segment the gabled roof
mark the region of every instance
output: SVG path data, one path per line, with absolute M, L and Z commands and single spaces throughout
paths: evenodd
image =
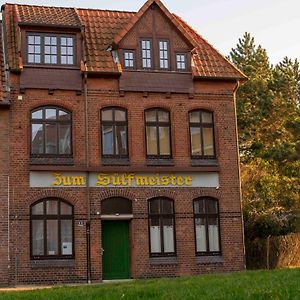
M 18 50 L 19 30 L 18 25 L 33 25 L 53 27 L 58 27 L 79 28 L 84 29 L 84 37 L 86 68 L 87 72 L 104 73 L 113 73 L 120 74 L 120 69 L 113 59 L 111 52 L 107 50 L 109 46 L 118 44 L 126 34 L 143 15 L 146 10 L 154 3 L 159 7 L 170 21 L 190 43 L 193 48 L 192 55 L 193 65 L 193 74 L 195 78 L 234 79 L 246 79 L 245 75 L 235 67 L 200 35 L 178 16 L 171 14 L 159 0 L 148 0 L 138 12 L 133 12 L 91 9 L 82 9 L 26 5 L 10 4 L 5 4 L 3 8 L 5 15 L 4 19 L 5 31 L 7 32 L 6 43 L 8 58 L 8 63 L 11 70 L 15 70 L 20 69 L 21 63 L 19 59 L 19 48 Z
M 118 45 L 119 43 L 125 36 L 134 26 L 140 19 L 143 15 L 151 6 L 151 5 L 156 4 L 162 11 L 172 24 L 177 28 L 190 44 L 195 48 L 196 44 L 193 38 L 194 37 L 189 35 L 189 34 L 181 24 L 177 20 L 175 16 L 170 13 L 168 9 L 164 6 L 162 2 L 158 0 L 148 0 L 141 8 L 130 20 L 123 30 L 121 31 L 115 36 L 113 44 Z

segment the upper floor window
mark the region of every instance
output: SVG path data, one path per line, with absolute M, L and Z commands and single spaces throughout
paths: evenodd
M 57 107 L 44 107 L 36 109 L 31 112 L 31 155 L 58 155 L 71 156 L 71 113 L 67 111 Z
M 187 69 L 186 62 L 186 54 L 182 53 L 177 53 L 176 56 L 176 66 L 177 70 L 185 70 Z
M 159 55 L 160 69 L 168 69 L 169 67 L 169 60 L 168 45 L 168 41 L 159 41 Z
M 173 200 L 166 198 L 155 198 L 150 200 L 149 201 L 149 223 L 150 245 L 150 252 L 151 256 L 166 256 L 175 255 L 175 229 L 174 231 L 175 224 Z
M 74 217 L 73 206 L 59 199 L 51 198 L 49 199 L 45 199 L 32 205 L 30 210 L 31 230 L 31 257 L 35 259 L 40 258 L 73 258 L 74 254 Z
M 152 67 L 151 50 L 151 41 L 149 40 L 143 40 L 141 41 L 142 51 L 142 67 L 145 68 L 150 68 Z
M 169 112 L 162 109 L 156 108 L 157 109 L 152 109 L 145 111 L 145 117 L 146 139 L 146 149 L 147 157 L 160 158 L 164 158 L 171 157 L 171 130 L 170 117 Z
M 192 158 L 215 158 L 215 154 L 214 135 L 213 113 L 207 111 L 201 110 L 196 110 L 189 113 L 190 140 L 191 148 L 191 154 Z
M 125 50 L 123 53 L 124 57 L 124 67 L 127 68 L 134 68 L 134 51 Z
M 194 217 L 195 223 L 196 245 L 196 250 L 197 254 L 204 255 L 216 255 L 220 254 L 220 243 L 219 220 L 219 214 L 218 201 L 215 199 L 207 197 L 205 197 L 194 200 Z
M 120 108 L 109 107 L 111 108 L 105 108 L 101 110 L 101 118 L 102 140 L 102 155 L 108 157 L 128 157 L 128 137 L 127 110 Z
M 41 33 L 27 33 L 27 62 L 31 64 L 68 65 L 75 65 L 75 40 L 74 36 L 68 35 L 51 34 Z

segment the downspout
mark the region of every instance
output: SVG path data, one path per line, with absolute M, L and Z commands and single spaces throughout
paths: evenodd
M 246 260 L 245 245 L 244 226 L 243 214 L 242 203 L 242 195 L 241 178 L 240 159 L 239 147 L 238 134 L 237 114 L 236 94 L 236 92 L 240 86 L 240 81 L 237 81 L 237 83 L 233 91 L 234 105 L 235 128 L 236 134 L 236 143 L 237 155 L 238 171 L 239 185 L 240 205 L 241 218 L 242 232 L 243 247 L 244 261 L 244 267 L 246 270 Z
M 5 6 L 2 6 L 1 10 L 2 16 L 1 25 L 2 45 L 2 56 L 4 68 L 5 92 L 6 101 L 10 102 L 10 85 L 9 68 L 7 63 L 6 50 L 5 19 Z M 7 272 L 9 272 L 10 266 L 10 159 L 8 159 L 7 169 L 7 225 L 7 261 L 8 263 L 7 268 L 8 268 Z M 10 135 L 8 135 L 8 136 L 7 146 L 8 156 L 10 152 Z M 9 115 L 8 122 L 10 122 L 10 113 Z M 9 127 L 8 125 L 9 129 L 10 131 L 10 125 Z
M 83 73 L 84 77 L 83 79 L 84 97 L 84 107 L 85 139 L 85 151 L 86 173 L 86 209 L 87 213 L 86 232 L 86 264 L 87 270 L 86 279 L 88 284 L 92 283 L 91 282 L 91 247 L 90 243 L 91 241 L 90 237 L 91 215 L 90 201 L 89 178 L 89 139 L 88 134 L 89 134 L 88 111 L 88 96 L 87 75 L 86 58 L 84 45 L 85 37 L 85 29 L 83 25 L 81 30 L 82 42 L 82 47 L 84 62 L 84 69 Z

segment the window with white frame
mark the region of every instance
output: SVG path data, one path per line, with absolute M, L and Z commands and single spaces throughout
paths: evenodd
M 159 41 L 159 55 L 160 69 L 168 69 L 169 67 L 169 62 L 168 45 L 168 41 Z
M 141 41 L 142 51 L 142 67 L 145 68 L 150 68 L 152 67 L 151 50 L 151 41 L 149 40 L 143 40 Z

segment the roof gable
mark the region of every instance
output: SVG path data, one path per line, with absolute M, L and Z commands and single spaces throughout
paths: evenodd
M 157 5 L 162 12 L 163 12 L 166 17 L 182 35 L 186 38 L 187 42 L 191 44 L 195 48 L 196 44 L 193 38 L 177 20 L 168 10 L 163 4 L 161 1 L 157 0 L 148 0 L 134 16 L 124 28 L 123 30 L 118 33 L 115 37 L 113 41 L 113 46 L 114 46 L 118 45 L 125 36 L 137 23 L 143 16 L 146 12 L 147 10 L 151 8 L 152 5 Z
M 85 66 L 81 69 L 93 73 L 121 74 L 120 66 L 114 62 L 111 51 L 107 51 L 109 46 L 119 43 L 152 5 L 157 5 L 164 16 L 178 29 L 181 34 L 191 44 L 193 65 L 193 72 L 194 78 L 224 79 L 237 80 L 245 79 L 247 77 L 235 67 L 200 35 L 186 23 L 176 15 L 170 13 L 159 0 L 148 0 L 138 12 L 115 11 L 94 9 L 83 9 L 39 6 L 12 4 L 6 4 L 2 7 L 3 17 L 3 23 L 5 35 L 6 60 L 11 71 L 20 71 L 21 66 L 20 55 L 20 29 L 19 25 L 23 24 L 52 27 L 75 27 L 84 29 L 84 58 Z

